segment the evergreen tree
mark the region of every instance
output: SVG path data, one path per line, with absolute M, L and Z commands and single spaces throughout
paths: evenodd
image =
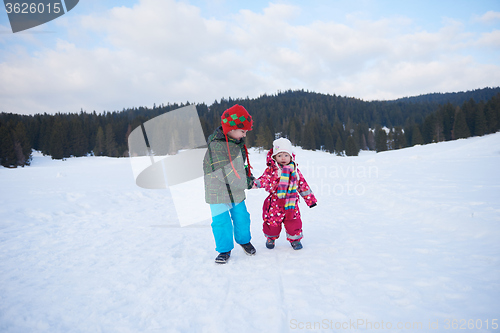
M 392 150 L 395 149 L 394 146 L 394 129 L 391 130 L 390 129 L 387 135 L 387 148 L 388 150 Z
M 328 152 L 333 153 L 335 149 L 333 137 L 332 132 L 332 128 L 331 130 L 330 126 L 325 124 L 325 132 L 323 145 L 324 149 Z
M 259 131 L 256 137 L 256 142 L 255 142 L 257 147 L 261 147 L 264 149 L 268 150 L 272 148 L 273 140 L 274 142 L 274 137 L 268 125 L 264 125 L 260 125 L 259 127 Z
M 412 137 L 411 146 L 419 145 L 424 144 L 424 141 L 420 131 L 419 125 L 415 124 L 412 133 Z
M 452 136 L 453 126 L 455 119 L 455 110 L 454 106 L 450 103 L 447 103 L 447 104 L 441 107 L 440 110 L 440 115 L 442 120 L 443 126 L 443 130 L 444 140 L 447 141 L 452 140 Z
M 99 126 L 97 131 L 96 138 L 95 140 L 96 144 L 93 151 L 95 156 L 104 156 L 105 154 L 105 141 L 104 132 L 101 126 Z
M 475 129 L 476 113 L 478 109 L 478 106 L 472 97 L 468 101 L 464 102 L 461 109 L 465 116 L 466 123 L 469 130 L 469 137 L 471 133 L 475 133 Z
M 443 121 L 441 117 L 442 116 L 438 111 L 436 114 L 433 135 L 433 141 L 436 142 L 440 142 L 445 140 L 444 132 L 443 127 Z
M 375 142 L 375 147 L 377 152 L 387 151 L 388 147 L 387 146 L 387 134 L 385 130 L 381 128 L 377 130 L 375 138 L 376 144 Z
M 374 132 L 371 130 L 369 130 L 368 134 L 368 138 L 367 145 L 369 150 L 376 150 L 376 145 Z
M 356 125 L 355 135 L 355 139 L 358 146 L 360 150 L 368 150 L 367 143 L 367 138 L 369 129 L 367 125 L 365 123 L 361 123 Z
M 349 136 L 347 139 L 346 143 L 346 147 L 345 152 L 346 156 L 358 156 L 359 152 L 359 148 L 357 146 L 356 141 L 353 136 Z
M 300 145 L 300 126 L 297 118 L 293 117 L 290 121 L 289 123 L 289 127 L 288 131 L 289 135 L 289 140 L 295 145 Z
M 364 133 L 361 135 L 360 144 L 361 150 L 368 150 L 368 147 L 365 134 Z
M 315 129 L 316 133 L 315 134 L 315 149 L 320 150 L 326 150 L 325 145 L 329 130 L 328 122 L 326 118 L 327 117 L 320 117 L 323 119 L 317 118 L 315 120 Z
M 8 127 L 0 123 L 0 165 L 7 167 L 11 167 L 16 165 L 16 154 L 14 148 L 14 142 L 12 136 Z
M 436 115 L 434 114 L 430 114 L 425 118 L 422 128 L 423 126 L 422 134 L 424 143 L 429 144 L 427 143 L 432 143 L 434 139 L 434 134 L 437 121 Z
M 487 124 L 482 105 L 478 108 L 475 115 L 475 130 L 474 135 L 477 136 L 483 136 L 487 131 Z
M 245 144 L 248 146 L 246 147 L 251 147 L 255 146 L 256 135 L 255 130 L 250 130 L 252 131 L 248 131 L 245 138 Z
M 335 152 L 337 156 L 343 156 L 344 149 L 342 139 L 340 136 L 338 136 L 335 145 Z
M 64 159 L 64 142 L 66 138 L 64 136 L 64 131 L 62 123 L 60 119 L 57 119 L 54 123 L 51 136 L 49 148 L 49 153 L 53 159 Z
M 403 132 L 403 130 L 401 126 L 397 126 L 394 130 L 393 139 L 393 149 L 398 149 L 405 148 L 406 146 L 406 138 Z
M 305 126 L 301 142 L 302 142 L 302 148 L 305 149 L 315 150 L 316 148 L 316 140 L 315 136 L 316 132 L 316 127 L 314 122 L 310 120 Z
M 128 144 L 128 139 L 130 134 L 132 131 L 132 126 L 129 124 L 128 123 L 127 131 L 125 135 L 125 140 Z M 126 154 L 124 155 L 129 156 L 129 152 L 127 147 Z M 128 148 L 128 145 L 127 146 Z
M 470 131 L 467 125 L 465 113 L 458 107 L 457 108 L 457 109 L 455 117 L 455 121 L 453 127 L 453 139 L 455 140 L 457 139 L 470 137 Z
M 486 104 L 484 110 L 487 125 L 487 129 L 486 133 L 494 133 L 500 129 L 500 93 L 490 99 Z
M 87 152 L 88 141 L 83 130 L 81 122 L 78 118 L 74 118 L 71 122 L 70 126 L 71 128 L 70 133 L 70 147 L 71 152 L 70 155 L 77 156 L 86 156 Z
M 110 122 L 106 127 L 105 140 L 105 148 L 106 156 L 114 157 L 118 157 L 119 155 L 115 138 L 115 135 L 112 126 Z
M 21 120 L 25 126 L 27 135 L 29 142 L 29 144 L 31 148 L 29 152 L 30 156 L 30 160 L 31 158 L 31 150 L 33 149 L 37 150 L 35 147 L 39 146 L 40 126 L 40 124 L 39 117 L 35 116 L 33 118 L 29 118 L 29 120 L 25 123 Z
M 46 114 L 44 116 L 40 118 L 40 127 L 39 142 L 40 140 L 38 147 L 35 148 L 39 150 L 44 154 L 49 154 L 50 156 L 50 147 L 52 132 L 51 132 L 53 124 L 53 116 L 50 116 Z
M 25 126 L 20 120 L 16 126 L 14 130 L 14 136 L 13 134 L 14 142 L 14 148 L 16 155 L 17 160 L 16 164 L 20 166 L 29 165 L 31 160 L 31 150 L 32 150 L 30 142 L 28 138 Z

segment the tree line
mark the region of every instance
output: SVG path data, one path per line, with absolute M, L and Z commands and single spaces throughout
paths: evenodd
M 301 146 L 305 149 L 323 150 L 340 155 L 356 156 L 360 150 L 371 150 L 382 151 L 429 143 L 487 134 L 500 130 L 500 88 L 487 88 L 464 93 L 418 95 L 418 99 L 408 98 L 391 101 L 364 101 L 360 99 L 315 93 L 302 90 L 279 92 L 274 95 L 264 95 L 254 99 L 222 99 L 209 106 L 203 103 L 196 106 L 205 137 L 209 136 L 220 123 L 220 116 L 224 110 L 235 104 L 242 104 L 254 118 L 254 129 L 247 134 L 247 146 L 269 149 L 276 136 L 288 137 L 294 145 Z M 33 149 L 57 159 L 91 155 L 117 157 L 128 156 L 128 135 L 137 127 L 148 120 L 191 103 L 186 103 L 124 109 L 120 111 L 99 113 L 88 112 L 27 115 L 0 113 L 0 164 L 9 167 L 29 165 Z
M 209 108 L 198 109 L 204 132 L 208 133 L 219 124 L 222 111 L 236 103 L 243 105 L 251 114 L 254 120 L 254 130 L 247 133 L 247 145 L 268 149 L 272 147 L 272 142 L 277 135 L 289 138 L 293 144 L 307 149 L 327 151 L 338 155 L 357 156 L 360 150 L 373 150 L 377 152 L 408 147 L 418 144 L 424 144 L 492 133 L 500 130 L 500 107 L 499 103 L 500 89 L 486 88 L 465 93 L 439 94 L 430 94 L 427 101 L 424 96 L 419 96 L 417 102 L 410 98 L 406 98 L 393 101 L 379 101 L 367 102 L 357 99 L 299 91 L 280 92 L 275 96 L 262 96 L 258 99 L 230 100 L 215 101 Z

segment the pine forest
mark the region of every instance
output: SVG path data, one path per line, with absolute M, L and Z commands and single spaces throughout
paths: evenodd
M 247 133 L 246 143 L 248 147 L 270 148 L 274 139 L 278 137 L 288 137 L 294 145 L 313 150 L 322 150 L 341 156 L 357 156 L 360 150 L 371 150 L 379 152 L 435 142 L 446 141 L 494 133 L 500 130 L 500 88 L 486 88 L 465 92 L 438 94 L 430 94 L 387 101 L 365 101 L 361 99 L 316 93 L 301 90 L 280 92 L 274 95 L 263 95 L 254 99 L 222 99 L 209 106 L 203 103 L 196 106 L 205 137 L 209 136 L 220 123 L 220 116 L 224 110 L 236 104 L 244 106 L 252 116 L 254 123 L 253 130 Z M 6 167 L 29 166 L 33 149 L 56 159 L 92 155 L 98 156 L 129 157 L 127 142 L 128 135 L 137 127 L 154 117 L 190 104 L 162 104 L 153 108 L 139 107 L 101 113 L 83 111 L 71 113 L 24 115 L 0 112 L 0 164 Z

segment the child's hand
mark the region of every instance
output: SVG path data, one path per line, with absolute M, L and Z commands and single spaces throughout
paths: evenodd
M 258 188 L 256 184 L 255 183 L 252 185 L 252 189 L 257 189 Z

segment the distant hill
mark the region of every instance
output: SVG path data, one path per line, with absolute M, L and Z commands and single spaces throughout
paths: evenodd
M 454 105 L 460 105 L 469 100 L 472 99 L 476 102 L 485 102 L 489 100 L 494 96 L 500 92 L 500 87 L 492 88 L 486 87 L 488 88 L 479 89 L 463 92 L 441 93 L 433 93 L 410 97 L 406 97 L 394 100 L 388 101 L 391 102 L 422 103 L 436 103 L 441 105 L 443 104 L 450 103 Z
M 207 138 L 219 125 L 222 112 L 236 103 L 248 109 L 254 121 L 253 130 L 247 134 L 246 141 L 248 147 L 262 147 L 269 149 L 277 135 L 289 138 L 293 144 L 308 149 L 320 149 L 342 155 L 357 155 L 360 148 L 381 151 L 429 143 L 494 133 L 500 129 L 500 87 L 453 93 L 436 93 L 387 101 L 364 101 L 360 99 L 298 90 L 281 91 L 274 95 L 265 95 L 252 99 L 222 99 L 209 105 L 204 103 L 196 105 L 202 129 Z M 69 114 L 61 113 L 55 114 L 19 115 L 0 112 L 0 165 L 10 167 L 29 164 L 32 148 L 57 159 L 92 154 L 98 156 L 128 156 L 128 135 L 137 127 L 148 120 L 170 111 L 180 108 L 183 104 L 162 105 L 154 108 L 138 107 L 100 114 L 83 112 Z M 168 132 L 172 139 L 177 137 L 174 130 Z M 381 127 L 392 129 L 389 134 Z

